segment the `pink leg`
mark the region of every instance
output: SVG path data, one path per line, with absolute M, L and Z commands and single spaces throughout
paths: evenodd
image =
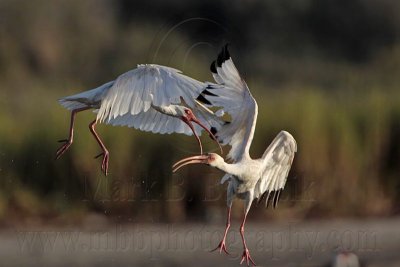
M 56 159 L 59 159 L 64 153 L 71 145 L 73 141 L 74 129 L 73 130 L 74 126 L 75 117 L 77 113 L 91 108 L 89 107 L 83 107 L 85 108 L 81 108 L 72 110 L 71 115 L 70 123 L 69 138 L 64 140 L 59 140 L 59 142 L 64 142 L 64 144 L 57 150 L 56 155 Z
M 200 154 L 203 155 L 203 151 L 201 141 L 197 134 L 196 133 L 194 128 L 191 122 L 187 119 L 185 118 L 187 117 L 183 117 L 182 120 L 184 122 L 190 127 L 196 139 L 197 140 L 200 147 Z
M 228 213 L 227 218 L 226 227 L 222 241 L 219 244 L 215 249 L 211 250 L 211 252 L 212 252 L 219 249 L 220 254 L 221 254 L 223 250 L 225 253 L 229 255 L 230 253 L 227 251 L 225 243 L 226 238 L 228 231 L 230 227 L 230 222 L 231 206 L 229 206 L 228 209 Z
M 89 124 L 89 128 L 91 132 L 100 146 L 103 152 L 97 156 L 95 157 L 97 158 L 101 156 L 103 156 L 102 164 L 101 168 L 104 174 L 107 176 L 108 172 L 109 153 L 107 149 L 104 144 L 95 130 L 96 122 L 96 120 L 95 120 Z
M 242 238 L 244 250 L 242 256 L 242 258 L 240 264 L 242 264 L 245 259 L 248 267 L 250 265 L 250 261 L 255 267 L 256 265 L 254 262 L 251 257 L 245 241 L 244 233 L 244 229 L 245 221 L 246 221 L 247 211 L 244 216 L 244 217 L 243 221 L 240 227 L 240 233 Z

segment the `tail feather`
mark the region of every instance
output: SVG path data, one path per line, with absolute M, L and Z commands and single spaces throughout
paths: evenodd
M 87 104 L 82 103 L 78 101 L 76 101 L 65 99 L 58 99 L 59 103 L 65 108 L 72 111 L 73 110 L 82 108 L 87 107 Z
M 103 97 L 113 85 L 115 81 L 111 81 L 96 88 L 86 91 L 73 95 L 62 98 L 58 100 L 60 104 L 68 110 L 72 110 L 87 107 L 99 108 L 101 101 Z

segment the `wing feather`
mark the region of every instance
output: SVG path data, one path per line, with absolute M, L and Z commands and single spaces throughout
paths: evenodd
M 182 104 L 182 98 L 185 105 L 191 108 L 200 121 L 209 128 L 214 127 L 218 127 L 223 124 L 223 120 L 219 118 L 212 112 L 209 114 L 204 114 L 203 110 L 195 100 L 206 87 L 207 84 L 196 80 L 184 75 L 178 70 L 164 66 L 154 65 L 138 65 L 138 67 L 121 75 L 114 81 L 108 85 L 109 87 L 102 97 L 97 116 L 98 121 L 114 125 L 122 125 L 131 127 L 145 131 L 149 131 L 157 133 L 171 133 L 175 132 L 190 135 L 191 131 L 189 127 L 178 119 L 168 116 L 159 112 L 151 107 L 166 107 L 173 104 Z M 198 135 L 203 131 L 199 126 L 195 125 L 195 130 Z M 63 104 L 68 107 L 72 104 Z
M 261 158 L 263 170 L 262 174 L 255 187 L 255 197 L 261 199 L 266 193 L 270 194 L 272 192 L 278 192 L 283 189 L 286 183 L 287 177 L 293 161 L 295 153 L 297 152 L 297 145 L 295 140 L 291 134 L 285 131 L 281 131 L 275 138 L 266 150 Z M 274 206 L 276 206 L 279 196 L 279 192 L 276 200 L 274 196 Z M 266 201 L 266 206 L 267 204 L 268 198 Z
M 223 111 L 230 114 L 232 119 L 230 123 L 221 125 L 217 130 L 216 136 L 222 144 L 228 144 L 232 147 L 228 154 L 228 158 L 232 159 L 235 162 L 239 161 L 244 158 L 250 158 L 249 153 L 250 146 L 254 133 L 258 110 L 257 104 L 250 92 L 247 85 L 241 77 L 230 56 L 227 46 L 224 47 L 218 56 L 217 60 L 212 63 L 210 68 L 215 80 L 218 84 L 216 85 L 209 83 L 201 95 L 213 106 L 222 107 Z
M 165 106 L 173 104 L 178 104 L 181 102 L 180 98 L 181 96 L 189 107 L 194 107 L 194 100 L 202 91 L 205 87 L 205 83 L 196 80 L 184 75 L 179 71 L 175 69 L 163 66 L 155 65 L 138 65 L 138 67 L 121 75 L 116 79 L 103 97 L 97 118 L 101 122 L 106 122 L 123 116 L 128 113 L 132 115 L 136 115 L 149 109 L 151 105 L 158 106 Z
M 112 118 L 105 123 L 115 126 L 126 126 L 148 132 L 157 133 L 164 133 L 168 134 L 175 133 L 180 133 L 188 135 L 192 135 L 192 132 L 189 127 L 179 119 L 163 114 L 152 108 L 149 108 L 146 112 L 142 112 L 136 115 L 126 114 Z

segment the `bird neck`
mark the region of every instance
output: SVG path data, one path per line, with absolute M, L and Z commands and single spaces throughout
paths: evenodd
M 158 106 L 152 105 L 153 108 L 158 111 L 166 115 L 174 117 L 181 117 L 182 115 L 182 113 L 180 109 L 180 107 L 181 106 L 172 104 L 170 105 L 162 106 Z
M 215 167 L 226 173 L 236 176 L 240 176 L 242 172 L 242 168 L 236 163 L 231 164 L 231 163 L 222 162 L 222 164 L 220 164 L 217 166 Z

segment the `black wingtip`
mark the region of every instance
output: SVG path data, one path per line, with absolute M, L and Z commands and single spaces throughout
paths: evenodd
M 196 99 L 201 102 L 208 105 L 209 105 L 213 104 L 205 98 L 201 93 Z
M 212 127 L 211 126 L 210 131 L 213 135 L 216 135 L 217 131 L 216 127 Z
M 212 93 L 206 89 L 202 91 L 202 94 L 206 95 L 213 96 L 217 97 L 218 95 Z
M 229 52 L 228 47 L 230 44 L 228 43 L 226 43 L 224 47 L 225 59 L 226 60 L 227 60 L 231 57 Z
M 223 62 L 222 52 L 221 51 L 218 55 L 217 59 L 216 64 L 218 67 L 221 67 Z
M 225 60 L 229 59 L 230 57 L 228 49 L 228 45 L 226 44 L 222 49 L 220 53 L 218 54 L 217 61 L 217 66 L 220 67 L 221 67 Z
M 225 44 L 218 56 L 216 62 L 218 67 L 221 67 L 223 63 L 224 62 L 229 59 L 230 59 L 230 54 L 228 48 L 229 43 L 228 43 L 226 44 Z
M 216 61 L 215 60 L 211 63 L 210 67 L 210 71 L 215 74 L 217 74 L 217 71 L 215 63 L 216 65 Z

